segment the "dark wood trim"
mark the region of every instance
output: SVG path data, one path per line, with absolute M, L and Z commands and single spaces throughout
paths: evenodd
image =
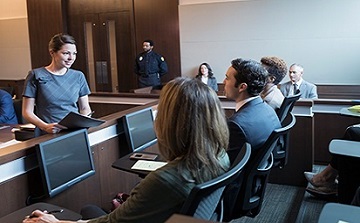
M 317 84 L 317 89 L 319 98 L 326 99 L 343 99 L 360 100 L 360 85 L 321 85 Z
M 22 98 L 22 94 L 24 85 L 24 79 L 21 79 L 17 80 L 0 80 L 0 86 L 7 87 L 12 87 L 13 89 L 13 95 L 15 95 L 17 99 L 20 98 Z
M 323 99 L 341 99 L 358 100 L 359 103 L 360 101 L 360 85 L 335 85 L 337 84 L 329 85 L 317 84 L 316 87 L 317 85 L 318 98 Z M 218 95 L 224 95 L 224 84 L 222 83 L 218 83 Z

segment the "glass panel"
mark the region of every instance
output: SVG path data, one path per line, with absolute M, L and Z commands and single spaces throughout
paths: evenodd
M 107 28 L 109 48 L 110 64 L 111 72 L 112 88 L 112 92 L 117 92 L 119 91 L 118 86 L 118 76 L 117 63 L 116 44 L 116 38 L 115 21 L 107 21 Z
M 88 83 L 90 88 L 92 92 L 96 92 L 96 88 L 95 69 L 94 57 L 93 38 L 93 34 L 92 36 L 93 30 L 93 26 L 95 26 L 96 25 L 91 22 L 86 22 L 85 24 L 84 22 L 85 34 L 85 46 L 86 60 L 88 75 L 87 73 L 89 83 Z

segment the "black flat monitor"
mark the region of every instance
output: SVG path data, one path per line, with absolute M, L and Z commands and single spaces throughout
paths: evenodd
M 154 129 L 154 122 L 153 113 L 151 108 L 147 108 L 125 115 L 124 118 L 124 129 L 127 141 L 132 153 L 133 152 L 140 151 L 156 143 L 157 139 Z
M 93 160 L 91 149 L 89 143 L 87 131 L 86 129 L 83 129 L 71 132 L 38 144 L 37 149 L 37 153 L 41 175 L 42 176 L 45 192 L 48 197 L 52 197 L 60 193 L 75 184 L 95 174 L 95 170 Z

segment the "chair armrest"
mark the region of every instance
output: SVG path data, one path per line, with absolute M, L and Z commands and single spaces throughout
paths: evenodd
M 331 141 L 329 145 L 329 149 L 330 153 L 338 155 L 341 155 L 355 157 L 359 157 L 360 159 L 360 142 L 356 141 L 334 139 L 334 140 Z
M 270 157 L 268 158 L 267 162 L 265 162 L 264 166 L 259 167 L 258 170 L 259 171 L 267 171 L 271 169 L 273 165 L 274 161 L 274 158 L 272 153 L 270 153 Z

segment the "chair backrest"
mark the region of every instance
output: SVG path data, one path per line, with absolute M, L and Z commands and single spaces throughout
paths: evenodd
M 285 134 L 280 136 L 275 149 L 273 151 L 274 162 L 273 167 L 277 167 L 281 169 L 287 164 L 288 157 L 289 151 L 290 131 L 290 130 Z M 285 127 L 291 125 L 295 125 L 296 121 L 296 119 L 294 115 L 290 112 L 288 116 L 284 119 L 282 123 L 281 122 L 282 127 Z
M 214 214 L 217 215 L 218 221 L 222 221 L 222 198 L 225 187 L 231 183 L 239 177 L 245 165 L 248 161 L 250 159 L 251 149 L 250 145 L 246 143 L 234 163 L 227 172 L 216 178 L 201 184 L 195 186 L 191 191 L 188 197 L 184 203 L 179 213 L 180 214 L 191 216 L 197 218 L 209 220 L 213 218 Z M 218 211 L 217 208 L 219 204 L 221 205 Z M 220 213 L 216 213 L 219 211 Z
M 288 125 L 274 130 L 262 147 L 258 150 L 254 151 L 249 161 L 246 165 L 243 172 L 244 176 L 239 190 L 237 195 L 235 195 L 236 199 L 235 203 L 232 209 L 231 217 L 226 217 L 233 219 L 243 216 L 255 217 L 260 211 L 265 191 L 268 178 L 271 168 L 273 164 L 273 157 L 272 152 L 276 146 L 280 136 L 284 135 L 292 128 L 295 123 L 295 120 Z
M 27 123 L 27 122 L 24 117 L 23 119 L 22 112 L 22 99 L 13 99 L 13 102 L 14 108 L 18 121 L 19 124 L 23 124 Z
M 11 86 L 0 86 L 0 89 L 6 91 L 13 97 L 14 93 L 14 88 Z
M 297 92 L 297 94 L 285 97 L 280 107 L 276 112 L 281 123 L 283 122 L 288 115 L 292 110 L 296 101 L 300 98 L 300 92 Z

